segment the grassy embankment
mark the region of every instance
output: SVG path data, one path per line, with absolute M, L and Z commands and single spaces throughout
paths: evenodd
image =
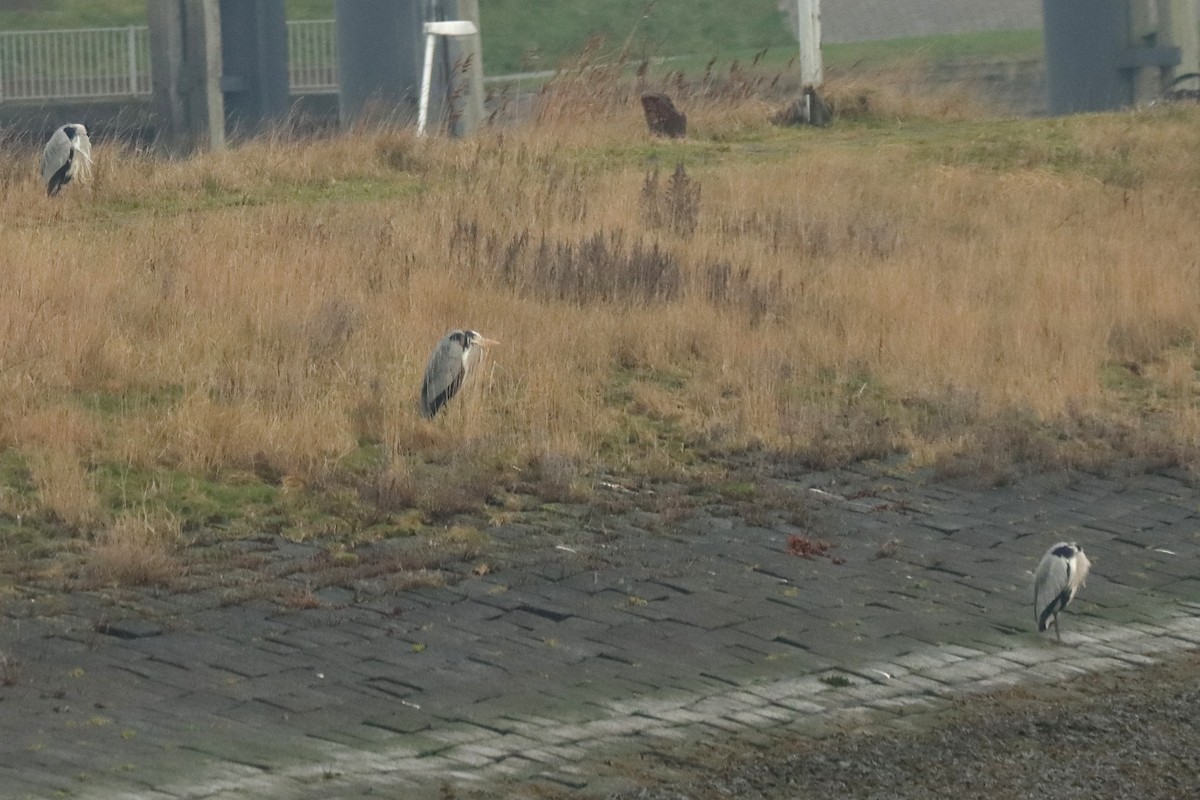
M 1025 465 L 1099 467 L 1129 458 L 1196 466 L 1200 426 L 1195 396 L 1200 304 L 1196 112 L 1188 108 L 1054 120 L 993 119 L 960 96 L 905 95 L 882 77 L 835 82 L 829 89 L 845 116 L 829 131 L 771 127 L 770 78 L 738 74 L 670 89 L 691 117 L 691 137 L 677 142 L 649 140 L 631 89 L 603 71 L 569 72 L 542 95 L 536 121 L 462 142 L 414 139 L 409 131 L 361 131 L 319 142 L 262 141 L 176 163 L 97 141 L 93 181 L 46 200 L 33 174 L 34 153 L 11 147 L 0 152 L 0 247 L 7 272 L 0 291 L 0 544 L 15 580 L 169 581 L 186 567 L 189 541 L 270 532 L 344 549 L 383 537 L 422 535 L 434 543 L 457 513 L 475 515 L 447 553 L 486 550 L 486 524 L 554 499 L 597 501 L 599 476 L 629 484 L 666 479 L 692 493 L 663 502 L 701 502 L 729 480 L 723 458 L 750 452 L 820 467 L 903 452 L 912 463 L 996 480 Z M 427 423 L 414 410 L 421 371 L 432 344 L 448 329 L 465 324 L 503 341 L 445 417 Z

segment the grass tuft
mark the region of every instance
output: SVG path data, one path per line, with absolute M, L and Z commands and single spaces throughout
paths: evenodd
M 100 533 L 90 547 L 88 564 L 94 581 L 101 585 L 138 586 L 155 584 L 164 585 L 183 574 L 184 566 L 178 554 L 183 543 L 178 520 L 168 516 L 151 516 L 140 514 L 124 514 L 116 519 Z

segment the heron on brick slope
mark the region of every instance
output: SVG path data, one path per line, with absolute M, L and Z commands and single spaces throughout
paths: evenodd
M 1045 631 L 1053 620 L 1057 639 L 1061 642 L 1057 618 L 1058 614 L 1070 603 L 1079 589 L 1083 586 L 1091 564 L 1082 549 L 1076 543 L 1060 542 L 1051 547 L 1042 558 L 1035 573 L 1034 582 L 1034 609 L 1038 632 Z

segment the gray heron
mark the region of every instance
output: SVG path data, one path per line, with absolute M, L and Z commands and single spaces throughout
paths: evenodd
M 475 348 L 498 344 L 499 342 L 485 338 L 475 330 L 453 330 L 438 342 L 429 359 L 422 384 L 420 404 L 422 415 L 427 418 L 433 417 L 459 390 L 469 371 Z
M 86 173 L 91 164 L 91 145 L 86 128 L 83 124 L 74 123 L 62 126 L 56 130 L 44 148 L 41 161 L 41 174 L 49 196 L 56 196 L 61 188 L 82 172 Z
M 1057 619 L 1058 614 L 1071 602 L 1079 588 L 1083 586 L 1091 564 L 1082 549 L 1076 543 L 1060 542 L 1051 547 L 1042 558 L 1035 573 L 1034 582 L 1034 608 L 1038 631 L 1044 632 L 1052 619 L 1057 639 L 1061 641 Z

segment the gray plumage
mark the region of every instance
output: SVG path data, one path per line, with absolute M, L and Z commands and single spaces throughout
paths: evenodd
M 431 418 L 458 392 L 467 376 L 476 348 L 499 343 L 485 338 L 474 330 L 454 330 L 439 341 L 432 352 L 426 368 L 422 385 L 420 402 L 421 412 L 424 417 Z
M 1058 614 L 1072 601 L 1078 589 L 1083 586 L 1091 564 L 1082 549 L 1075 543 L 1059 542 L 1051 547 L 1042 558 L 1035 573 L 1034 582 L 1034 610 L 1038 631 L 1046 631 L 1052 619 L 1057 637 L 1061 642 L 1057 619 Z
M 74 123 L 65 125 L 56 130 L 44 148 L 41 161 L 41 176 L 47 188 L 47 196 L 54 196 L 68 183 L 78 175 L 86 175 L 91 163 L 91 145 L 86 128 L 83 124 Z

